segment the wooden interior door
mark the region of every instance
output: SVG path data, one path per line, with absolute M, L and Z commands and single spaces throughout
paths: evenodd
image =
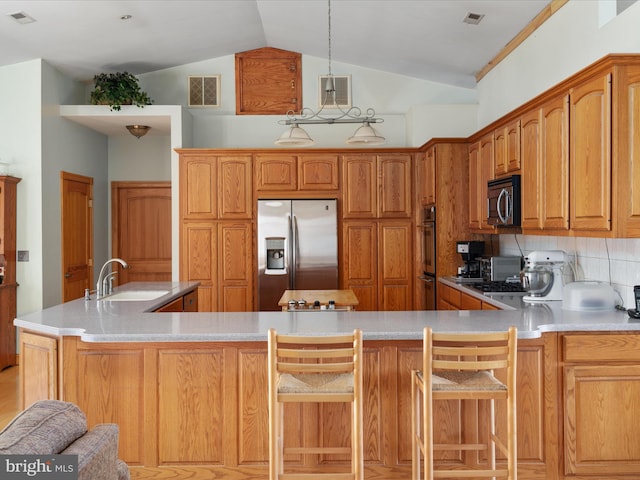
M 125 260 L 129 265 L 129 269 L 123 269 L 118 265 L 117 285 L 135 281 L 171 281 L 171 182 L 112 182 L 112 254 Z
M 63 289 L 61 301 L 65 302 L 82 297 L 86 288 L 91 288 L 93 281 L 93 178 L 86 177 L 66 172 L 61 172 L 61 226 L 62 258 L 62 281 Z

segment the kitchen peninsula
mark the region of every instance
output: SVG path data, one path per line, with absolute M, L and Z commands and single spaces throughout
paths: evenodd
M 429 324 L 436 331 L 471 332 L 504 329 L 513 324 L 519 329 L 518 368 L 518 446 L 520 479 L 619 478 L 640 475 L 640 424 L 633 401 L 640 396 L 640 325 L 621 312 L 591 313 L 564 311 L 558 306 L 497 311 L 387 311 L 245 312 L 223 313 L 157 312 L 158 308 L 187 295 L 197 287 L 197 282 L 128 284 L 116 289 L 116 294 L 134 290 L 168 291 L 158 298 L 140 301 L 78 300 L 19 317 L 14 324 L 19 327 L 24 405 L 41 398 L 58 398 L 78 404 L 86 412 L 89 423 L 114 422 L 120 425 L 120 456 L 130 465 L 133 478 L 193 479 L 218 478 L 267 478 L 267 329 L 314 334 L 363 330 L 365 399 L 365 478 L 407 479 L 411 470 L 410 413 L 410 370 L 420 365 L 423 327 Z M 326 410 L 292 408 L 285 417 L 293 436 L 308 442 L 337 443 L 348 440 L 346 414 L 340 405 Z M 475 435 L 484 425 L 476 423 L 473 408 L 440 413 L 439 426 L 453 429 L 458 422 L 465 422 L 467 435 Z M 302 472 L 321 464 L 328 469 L 345 461 L 341 457 L 320 458 L 309 464 L 293 456 L 289 461 Z M 330 429 L 319 429 L 318 415 L 332 424 Z

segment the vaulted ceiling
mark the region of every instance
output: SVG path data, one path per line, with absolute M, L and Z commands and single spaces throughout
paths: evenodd
M 267 46 L 322 58 L 328 58 L 328 1 L 323 0 L 4 0 L 0 4 L 0 66 L 41 58 L 72 78 L 89 81 L 95 73 L 123 71 L 139 74 Z M 475 75 L 548 4 L 550 0 L 331 0 L 331 60 L 457 86 L 472 88 L 476 85 Z M 484 15 L 478 26 L 462 22 L 469 13 Z M 21 12 L 33 18 L 35 23 L 19 23 L 11 16 Z

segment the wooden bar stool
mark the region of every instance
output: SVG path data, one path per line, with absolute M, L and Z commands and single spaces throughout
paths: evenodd
M 517 480 L 516 387 L 516 366 L 517 332 L 516 327 L 510 327 L 508 332 L 463 334 L 434 333 L 428 327 L 424 329 L 423 352 L 423 369 L 412 371 L 412 480 L 420 480 L 422 458 L 423 479 L 497 477 Z M 459 443 L 444 443 L 434 444 L 434 400 L 459 400 L 461 423 L 463 401 L 488 400 L 487 441 L 477 438 L 483 421 L 479 401 L 475 410 L 479 418 L 473 432 L 457 432 Z M 506 439 L 496 436 L 495 400 L 506 400 Z M 460 462 L 451 462 L 447 469 L 434 467 L 434 451 L 460 451 Z M 496 446 L 506 458 L 506 468 L 496 468 Z M 506 372 L 505 381 L 500 381 L 494 374 L 494 369 Z M 462 452 L 477 451 L 477 456 L 465 460 Z M 480 458 L 480 451 L 486 451 L 486 460 Z
M 269 391 L 269 480 L 287 479 L 294 480 L 325 478 L 334 480 L 364 480 L 363 458 L 362 391 L 362 333 L 358 328 L 351 334 L 326 336 L 280 335 L 270 328 L 268 337 Z M 285 448 L 283 436 L 284 429 L 283 414 L 285 402 L 346 402 L 351 403 L 351 447 L 298 446 Z M 351 468 L 349 473 L 284 473 L 284 454 L 351 454 Z

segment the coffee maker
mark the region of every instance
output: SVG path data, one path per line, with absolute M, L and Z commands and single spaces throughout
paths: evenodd
M 480 257 L 484 254 L 484 241 L 458 241 L 456 245 L 456 250 L 461 256 L 464 262 L 464 266 L 459 269 L 458 277 L 467 278 L 474 278 L 481 279 Z

